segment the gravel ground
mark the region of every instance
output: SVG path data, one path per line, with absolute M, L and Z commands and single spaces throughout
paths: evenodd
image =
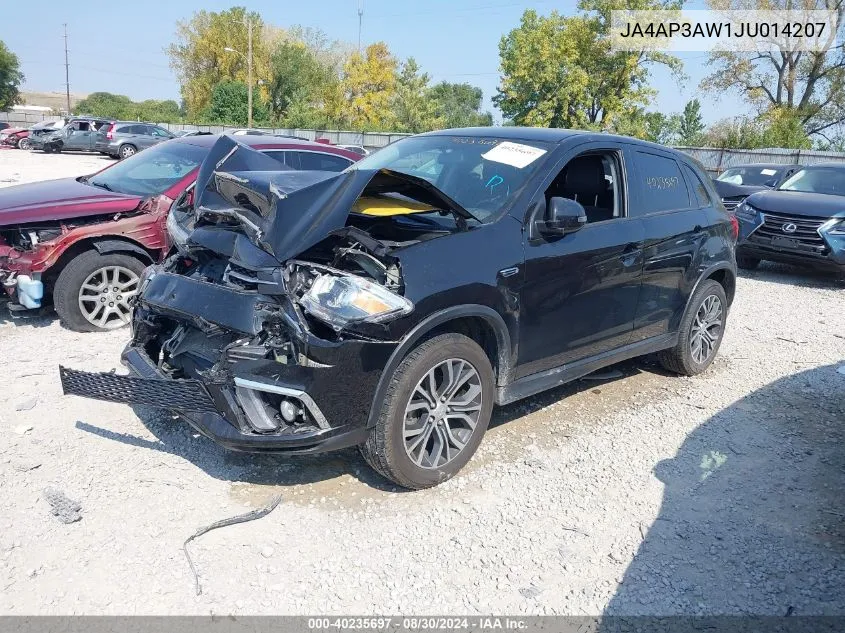
M 0 603 L 1 614 L 351 613 L 746 614 L 845 614 L 845 399 L 845 319 L 842 281 L 783 267 L 766 266 L 741 278 L 719 358 L 705 375 L 690 379 L 666 375 L 649 358 L 622 364 L 620 378 L 583 381 L 499 410 L 478 454 L 460 476 L 435 489 L 412 493 L 397 490 L 371 472 L 354 450 L 305 460 L 231 454 L 191 432 L 186 425 L 118 405 L 61 396 L 57 365 L 105 371 L 116 368 L 126 332 L 81 335 L 66 330 L 51 316 L 12 322 L 0 308 L 0 426 L 6 435 L 0 446 Z M 105 162 L 98 156 L 52 156 L 0 151 L 0 184 L 87 173 Z M 279 493 L 283 503 L 263 519 L 210 532 L 189 545 L 204 590 L 198 597 L 181 546 L 199 527 L 264 505 Z

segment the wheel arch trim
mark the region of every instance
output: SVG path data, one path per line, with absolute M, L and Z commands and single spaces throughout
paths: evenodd
M 509 381 L 512 371 L 511 348 L 511 337 L 503 317 L 492 308 L 478 304 L 467 304 L 447 308 L 429 315 L 405 334 L 385 365 L 378 383 L 371 405 L 366 428 L 374 427 L 381 412 L 381 403 L 396 369 L 405 357 L 425 335 L 441 325 L 458 319 L 470 317 L 482 319 L 488 323 L 495 334 L 497 346 L 497 383 L 505 384 Z
M 94 248 L 99 254 L 103 255 L 111 253 L 132 253 L 140 255 L 146 263 L 151 264 L 156 260 L 151 256 L 149 252 L 139 245 L 134 242 L 116 239 L 109 239 L 107 240 L 95 240 L 92 244 Z

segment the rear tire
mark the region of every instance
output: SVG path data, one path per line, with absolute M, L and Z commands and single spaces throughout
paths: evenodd
M 133 156 L 137 153 L 137 149 L 134 145 L 130 144 L 123 144 L 119 149 L 119 157 L 121 160 Z
M 113 253 L 101 254 L 93 249 L 82 253 L 69 262 L 59 275 L 54 286 L 53 297 L 54 307 L 64 325 L 69 329 L 79 332 L 88 332 L 112 330 L 128 325 L 128 319 L 120 317 L 129 313 L 125 302 L 138 291 L 140 276 L 147 264 L 133 256 L 121 253 Z M 92 316 L 92 311 L 97 304 L 86 299 L 97 294 L 96 290 L 86 290 L 83 298 L 83 284 L 96 286 L 100 282 L 112 281 L 115 269 L 118 271 L 117 287 L 112 283 L 102 284 L 106 293 L 110 288 L 126 286 L 115 292 L 113 297 L 104 295 L 100 312 Z M 98 321 L 94 317 L 104 314 L 106 310 L 111 310 L 111 314 L 99 325 L 93 321 Z M 87 307 L 89 318 L 83 311 L 82 306 Z M 110 271 L 99 275 L 97 271 Z M 121 312 L 116 312 L 111 308 L 117 308 Z M 134 278 L 134 285 L 128 283 Z
M 679 328 L 679 340 L 675 347 L 658 353 L 658 357 L 663 367 L 672 372 L 687 376 L 693 376 L 704 372 L 714 360 L 720 346 L 723 336 L 728 304 L 723 287 L 711 278 L 703 281 L 690 300 Z
M 389 383 L 376 424 L 371 430 L 366 443 L 359 448 L 367 463 L 386 478 L 407 489 L 422 489 L 434 486 L 451 478 L 469 461 L 479 445 L 489 423 L 492 412 L 495 384 L 493 369 L 485 352 L 475 341 L 461 334 L 449 333 L 429 339 L 410 352 L 398 367 Z
M 744 255 L 737 255 L 736 258 L 737 267 L 744 270 L 753 270 L 757 268 L 761 261 L 761 259 Z

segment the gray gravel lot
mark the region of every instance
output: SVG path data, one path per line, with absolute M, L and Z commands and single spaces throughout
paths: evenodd
M 352 613 L 711 614 L 845 614 L 845 285 L 836 279 L 784 267 L 766 266 L 740 279 L 720 356 L 707 374 L 694 378 L 671 377 L 646 358 L 618 366 L 624 376 L 613 380 L 586 380 L 498 410 L 479 452 L 462 474 L 436 489 L 412 493 L 397 490 L 371 472 L 355 450 L 301 460 L 227 453 L 178 422 L 118 405 L 61 396 L 57 365 L 106 371 L 116 367 L 126 331 L 82 335 L 63 329 L 52 315 L 12 322 L 0 305 L 0 430 L 0 614 Z M 87 173 L 106 163 L 98 156 L 45 155 L 0 151 L 0 184 Z M 279 493 L 284 500 L 264 519 L 211 531 L 189 545 L 204 591 L 198 597 L 181 546 L 200 526 L 262 506 Z M 53 513 L 57 491 L 63 510 L 81 505 L 81 519 L 65 524 Z

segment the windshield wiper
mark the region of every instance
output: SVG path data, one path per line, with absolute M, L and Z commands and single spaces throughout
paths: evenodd
M 108 184 L 92 181 L 86 179 L 86 182 L 91 185 L 94 186 L 104 189 L 110 192 L 114 192 L 114 191 Z

